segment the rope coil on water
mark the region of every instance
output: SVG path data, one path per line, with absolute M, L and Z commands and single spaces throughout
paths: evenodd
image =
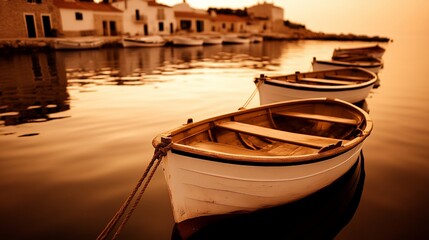
M 135 196 L 138 190 L 148 175 L 148 178 L 134 202 L 133 206 L 129 211 L 116 231 L 112 239 L 116 239 L 133 213 L 142 197 L 142 196 L 161 161 L 163 157 L 167 155 L 168 152 L 171 148 L 171 139 L 166 138 L 161 141 L 155 148 L 154 154 L 149 164 L 141 178 L 140 178 L 132 192 L 113 217 L 97 238 L 97 240 L 105 240 L 112 231 L 129 206 L 132 200 Z M 155 163 L 153 170 L 152 168 Z M 156 163 L 154 161 L 158 160 Z

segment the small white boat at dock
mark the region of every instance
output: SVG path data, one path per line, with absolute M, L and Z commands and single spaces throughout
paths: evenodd
M 142 37 L 125 37 L 122 39 L 122 43 L 124 47 L 158 47 L 163 46 L 167 43 L 166 42 L 161 36 L 146 36 Z
M 80 38 L 58 38 L 54 39 L 52 43 L 52 47 L 55 49 L 67 49 L 71 50 L 88 49 L 92 49 L 99 48 L 104 44 L 104 40 L 102 38 L 90 37 L 82 37 Z

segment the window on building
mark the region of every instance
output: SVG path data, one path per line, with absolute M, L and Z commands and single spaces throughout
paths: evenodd
M 180 23 L 180 29 L 183 30 L 191 30 L 191 28 L 192 24 L 190 20 L 181 20 Z
M 75 15 L 75 19 L 78 20 L 83 20 L 83 14 L 80 12 L 76 12 Z
M 165 13 L 163 8 L 158 8 L 157 11 L 157 19 L 160 20 L 165 20 Z
M 204 30 L 204 21 L 200 20 L 197 20 L 196 23 L 197 32 L 203 32 Z
M 41 4 L 42 2 L 42 0 L 27 0 L 28 3 L 34 3 Z
M 225 29 L 226 28 L 226 24 L 224 23 L 222 23 L 222 29 Z
M 163 22 L 159 22 L 158 25 L 160 33 L 161 32 L 165 31 L 164 30 L 164 23 Z
M 139 9 L 136 9 L 135 12 L 135 18 L 137 21 L 140 20 L 140 16 Z

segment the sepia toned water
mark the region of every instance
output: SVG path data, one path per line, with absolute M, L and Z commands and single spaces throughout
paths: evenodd
M 179 126 L 192 117 L 194 121 L 236 110 L 244 105 L 255 90 L 253 79 L 260 74 L 285 74 L 311 70 L 311 58 L 329 59 L 335 47 L 354 47 L 372 44 L 360 42 L 312 41 L 267 41 L 259 44 L 185 47 L 138 48 L 134 49 L 114 48 L 80 51 L 56 51 L 44 53 L 2 55 L 0 60 L 0 239 L 95 239 L 128 196 L 143 173 L 153 154 L 152 139 L 159 133 Z M 429 86 L 427 57 L 429 53 L 423 38 L 401 37 L 390 43 L 383 43 L 387 50 L 384 56 L 384 68 L 379 75 L 381 80 L 379 88 L 373 90 L 366 101 L 375 126 L 363 149 L 364 162 L 362 171 L 354 170 L 355 174 L 322 194 L 297 205 L 287 205 L 266 214 L 245 217 L 236 221 L 242 224 L 240 229 L 231 222 L 211 226 L 207 231 L 194 237 L 198 239 L 227 239 L 231 230 L 236 236 L 259 236 L 263 239 L 298 238 L 305 236 L 345 239 L 427 239 L 429 235 L 427 226 L 429 191 L 429 106 Z M 167 187 L 160 167 L 150 183 L 137 209 L 120 235 L 120 239 L 177 239 L 177 233 L 172 216 Z M 247 107 L 257 106 L 259 102 L 257 93 Z M 276 224 L 255 224 L 274 220 Z

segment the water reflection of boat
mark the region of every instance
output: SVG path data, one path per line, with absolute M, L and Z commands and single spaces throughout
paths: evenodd
M 155 147 L 163 139 L 172 141 L 172 149 L 163 161 L 164 174 L 169 188 L 175 221 L 179 223 L 186 220 L 203 216 L 255 211 L 259 209 L 276 206 L 302 198 L 328 185 L 345 173 L 356 161 L 365 140 L 372 130 L 372 122 L 365 111 L 349 103 L 336 99 L 305 99 L 271 104 L 219 116 L 183 126 L 163 134 L 154 139 L 153 143 Z
M 307 72 L 285 75 L 271 76 L 266 76 L 262 75 L 254 80 L 257 86 L 260 98 L 260 104 L 265 104 L 295 99 L 321 97 L 338 98 L 352 103 L 356 103 L 364 100 L 368 95 L 377 80 L 377 76 L 373 73 L 364 69 L 358 68 L 342 68 L 330 70 Z
M 271 208 L 260 210 L 252 213 L 229 215 L 225 215 L 214 217 L 203 217 L 186 221 L 181 223 L 175 224 L 172 231 L 172 239 L 176 240 L 183 239 L 333 239 L 350 221 L 353 217 L 360 201 L 365 179 L 364 156 L 361 151 L 359 159 L 353 167 L 339 179 L 323 189 L 307 197 L 295 202 Z

